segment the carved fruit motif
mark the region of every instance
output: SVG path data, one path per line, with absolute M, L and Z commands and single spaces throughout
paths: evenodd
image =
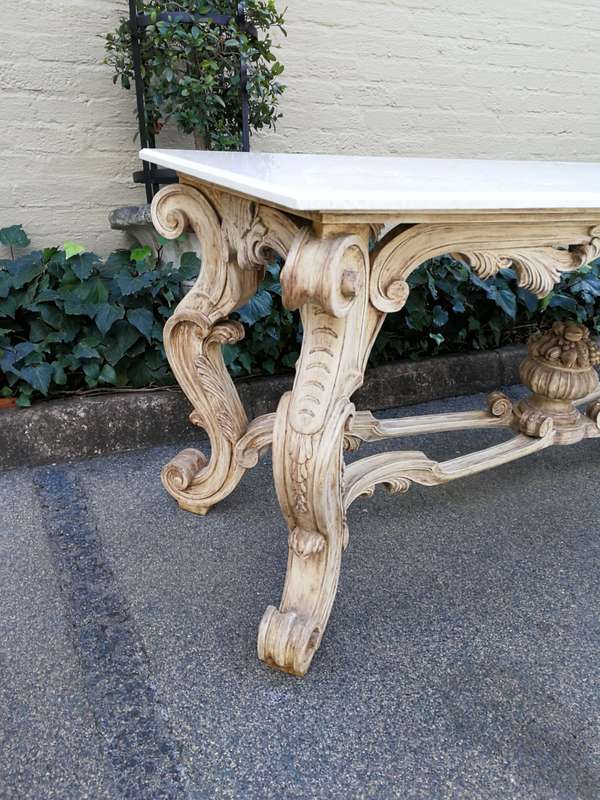
M 590 332 L 584 325 L 555 322 L 549 332 L 531 337 L 529 345 L 529 351 L 531 355 L 553 366 L 560 366 L 572 369 L 585 369 L 600 364 L 600 348 L 591 340 Z
M 553 400 L 576 400 L 584 397 L 595 389 L 599 381 L 594 367 L 600 363 L 600 349 L 591 339 L 589 330 L 584 325 L 555 322 L 549 332 L 532 336 L 529 341 L 529 355 L 522 364 L 520 372 L 523 383 L 535 393 Z

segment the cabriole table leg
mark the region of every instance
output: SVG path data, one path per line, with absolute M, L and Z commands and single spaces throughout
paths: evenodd
M 237 391 L 224 363 L 221 347 L 244 338 L 242 323 L 226 319 L 228 314 L 248 301 L 257 290 L 264 274 L 264 266 L 278 254 L 285 256 L 297 229 L 292 221 L 277 211 L 214 189 L 182 183 L 166 187 L 157 194 L 152 205 L 153 222 L 158 232 L 168 238 L 175 238 L 188 229 L 193 229 L 201 249 L 202 267 L 195 285 L 180 303 L 165 327 L 164 336 L 165 351 L 176 379 L 194 407 L 190 421 L 207 431 L 211 444 L 210 462 L 199 450 L 189 448 L 181 452 L 164 467 L 161 476 L 164 486 L 183 509 L 202 515 L 234 489 L 253 460 L 244 455 L 248 421 Z
M 304 337 L 293 390 L 282 398 L 278 408 L 273 434 L 273 468 L 277 494 L 288 529 L 289 554 L 284 590 L 279 608 L 268 607 L 261 622 L 258 639 L 258 655 L 266 663 L 296 675 L 305 674 L 324 633 L 336 593 L 342 553 L 348 536 L 343 498 L 343 450 L 345 426 L 355 411 L 349 397 L 361 383 L 366 361 L 383 316 L 372 307 L 368 298 L 368 226 L 363 226 L 356 233 L 319 236 L 307 229 L 297 235 L 282 273 L 283 298 L 287 308 L 301 308 Z

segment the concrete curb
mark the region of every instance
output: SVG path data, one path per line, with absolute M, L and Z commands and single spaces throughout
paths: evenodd
M 189 423 L 190 404 L 181 391 L 175 390 L 112 394 L 99 397 L 65 399 L 41 402 L 28 409 L 0 410 L 0 470 L 62 462 L 141 448 L 168 444 L 192 446 L 204 435 Z M 525 346 L 512 346 L 493 351 L 442 356 L 411 362 L 401 362 L 372 369 L 367 372 L 365 382 L 354 398 L 357 408 L 375 410 L 418 403 L 448 397 L 487 391 L 518 382 L 518 367 L 526 351 Z M 292 375 L 240 380 L 237 386 L 250 418 L 275 410 L 280 395 L 292 386 Z

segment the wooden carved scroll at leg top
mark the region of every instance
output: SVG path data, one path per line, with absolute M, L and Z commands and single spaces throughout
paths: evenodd
M 343 498 L 343 447 L 345 425 L 355 412 L 349 396 L 361 383 L 366 360 L 382 318 L 368 301 L 368 227 L 359 234 L 326 236 L 320 238 L 308 230 L 297 234 L 282 274 L 284 304 L 290 309 L 301 307 L 304 337 L 293 390 L 280 400 L 273 432 L 273 465 L 276 490 L 288 530 L 288 566 L 280 608 L 268 607 L 260 626 L 258 640 L 258 656 L 268 664 L 297 675 L 305 673 L 321 640 L 328 621 L 337 588 L 342 552 L 348 536 Z
M 246 453 L 246 460 L 236 458 L 236 447 L 246 433 L 248 421 L 240 399 L 223 360 L 221 346 L 239 341 L 244 335 L 243 325 L 226 319 L 229 313 L 249 300 L 256 291 L 263 276 L 264 266 L 276 251 L 285 256 L 297 229 L 292 221 L 273 209 L 261 207 L 250 201 L 212 190 L 206 193 L 185 183 L 164 188 L 156 195 L 152 207 L 153 222 L 159 233 L 168 238 L 175 238 L 189 228 L 194 231 L 201 248 L 202 267 L 195 285 L 180 303 L 165 327 L 164 336 L 165 350 L 176 379 L 193 405 L 192 422 L 206 430 L 211 442 L 210 461 L 197 449 L 185 449 L 165 466 L 161 475 L 164 486 L 183 508 L 202 515 L 233 490 L 252 461 Z

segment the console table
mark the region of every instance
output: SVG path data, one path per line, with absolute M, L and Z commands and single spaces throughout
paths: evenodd
M 178 171 L 180 183 L 160 190 L 151 206 L 154 225 L 162 236 L 175 239 L 187 229 L 194 230 L 201 247 L 202 269 L 194 287 L 184 298 L 165 327 L 165 347 L 174 374 L 193 406 L 192 421 L 206 430 L 211 440 L 210 461 L 197 449 L 185 449 L 163 468 L 162 483 L 183 509 L 202 515 L 230 493 L 267 447 L 272 446 L 274 482 L 287 528 L 290 555 L 280 607 L 268 606 L 258 630 L 258 655 L 267 664 L 297 675 L 304 675 L 322 639 L 336 593 L 342 556 L 349 539 L 346 512 L 352 501 L 383 483 L 393 492 L 406 491 L 412 483 L 441 484 L 558 445 L 600 436 L 600 394 L 595 366 L 600 360 L 599 352 L 584 326 L 558 323 L 547 333 L 533 337 L 520 376 L 533 393 L 515 407 L 498 391 L 490 396 L 487 410 L 377 421 L 368 411 L 357 411 L 350 398 L 361 384 L 368 356 L 385 316 L 402 308 L 409 294 L 408 278 L 419 265 L 435 256 L 451 252 L 484 279 L 512 264 L 520 284 L 540 297 L 547 295 L 562 275 L 600 256 L 600 164 L 515 162 L 160 150 L 144 149 L 141 158 Z M 284 307 L 301 311 L 304 337 L 293 389 L 281 398 L 276 412 L 249 421 L 222 358 L 221 345 L 242 339 L 243 326 L 227 316 L 252 298 L 274 253 L 285 259 L 281 280 Z M 366 457 L 344 466 L 344 449 L 356 449 L 361 442 L 428 432 L 492 427 L 508 429 L 505 442 L 440 464 L 420 452 L 401 450 Z

